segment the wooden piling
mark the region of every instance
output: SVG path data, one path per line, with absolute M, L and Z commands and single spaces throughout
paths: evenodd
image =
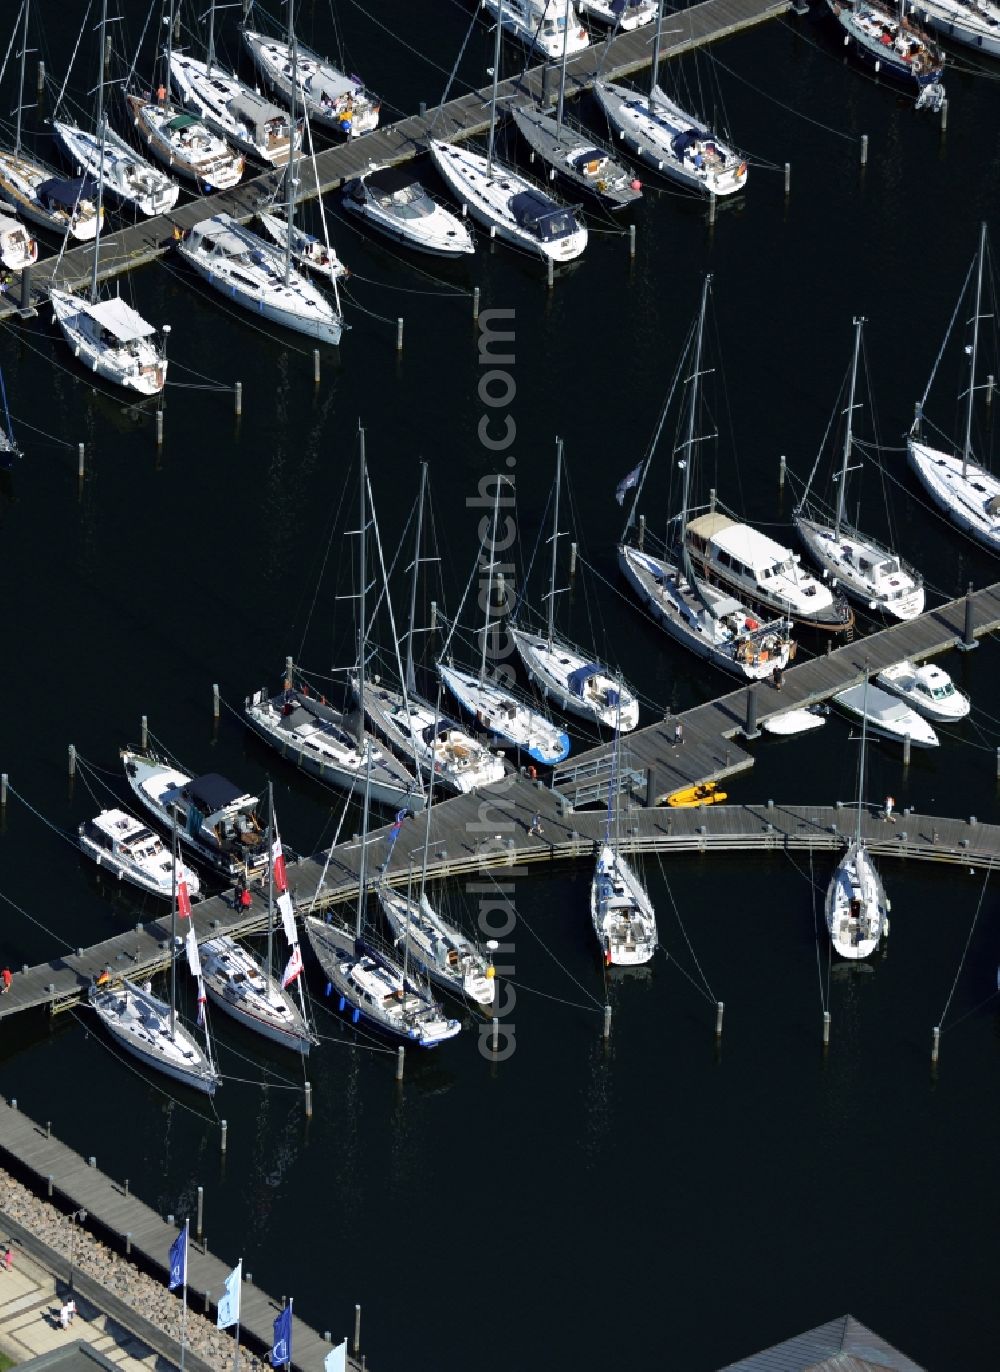
M 396 1081 L 402 1081 L 404 1077 L 405 1055 L 405 1046 L 399 1045 L 397 1051 L 397 1059 L 395 1071 L 395 1077 Z
M 869 138 L 867 134 L 861 135 L 861 149 L 860 158 L 861 166 L 864 167 L 867 165 L 868 157 Z
M 234 388 L 234 403 L 235 415 L 238 419 L 242 414 L 242 393 L 243 391 L 242 382 L 236 381 Z
M 0 776 L 0 809 L 5 809 L 7 802 L 8 780 L 8 774 L 4 772 Z M 1000 775 L 1000 748 L 998 748 L 998 775 Z
M 786 455 L 782 454 L 779 459 L 779 488 L 784 488 L 786 477 L 786 468 L 787 466 Z
M 629 260 L 634 262 L 636 254 L 636 226 L 634 223 L 629 225 Z
M 931 1060 L 932 1064 L 936 1065 L 939 1059 L 940 1032 L 940 1026 L 935 1026 L 932 1031 L 932 1039 Z
M 304 1103 L 305 1115 L 307 1119 L 312 1117 L 313 1112 L 312 1101 L 312 1087 L 310 1081 L 305 1081 L 304 1086 Z
M 155 413 L 156 445 L 159 449 L 163 444 L 164 422 L 164 412 L 162 408 L 158 408 Z
M 956 645 L 963 652 L 971 651 L 978 647 L 973 628 L 973 582 L 968 582 L 964 611 L 964 629 L 962 641 Z
M 715 1030 L 715 1034 L 716 1040 L 721 1040 L 723 1029 L 724 1007 L 724 1002 L 720 1001 L 717 1004 L 717 1010 Z
M 318 386 L 320 382 L 320 350 L 317 348 L 313 350 L 313 378 L 314 384 Z
M 37 67 L 37 92 L 40 96 L 44 91 L 46 75 L 45 63 L 44 60 L 39 60 Z
M 396 349 L 397 353 L 401 353 L 403 349 L 404 321 L 403 317 L 398 317 L 396 322 L 397 326 L 396 331 Z
M 212 688 L 213 696 L 213 718 L 217 721 L 220 717 L 220 689 L 218 683 L 214 683 Z
M 480 310 L 480 295 L 481 297 L 480 287 L 476 286 L 473 290 L 473 320 L 478 322 Z
M 948 120 L 948 101 L 947 98 L 942 101 L 941 108 L 941 114 L 940 127 L 942 133 L 946 132 Z
M 570 544 L 569 576 L 572 578 L 575 576 L 577 563 L 578 551 L 578 546 L 575 541 Z
M 361 1320 L 361 1305 L 356 1303 L 355 1308 L 354 1330 L 353 1339 L 353 1352 L 356 1357 L 360 1350 Z
M 829 1011 L 823 1011 L 823 1023 L 822 1040 L 824 1048 L 828 1047 L 830 1038 L 831 1015 Z
M 995 379 L 993 374 L 989 374 L 987 378 L 986 393 L 986 405 L 989 407 L 992 403 Z
M 148 745 L 148 717 L 142 714 L 140 722 L 140 744 L 142 751 L 146 752 Z
M 911 752 L 912 742 L 910 732 L 905 732 L 903 742 L 903 764 L 904 768 L 909 767 L 911 760 Z
M 71 744 L 68 747 L 68 773 L 71 780 L 75 777 L 76 772 L 77 756 L 75 745 Z
M 552 256 L 548 256 L 546 260 L 547 262 L 547 289 L 552 290 L 554 282 L 554 264 Z
M 78 445 L 78 477 L 82 480 L 85 473 L 85 444 L 81 441 Z
M 204 1192 L 203 1188 L 200 1184 L 197 1188 L 196 1232 L 197 1237 L 201 1239 L 203 1232 Z
M 604 1008 L 603 1033 L 604 1040 L 608 1040 L 610 1037 L 612 1010 L 610 1004 L 606 1004 Z
M 227 1151 L 227 1135 L 228 1125 L 226 1119 L 221 1120 L 220 1147 L 220 1152 L 224 1155 Z
M 788 198 L 790 194 L 790 186 L 791 170 L 790 163 L 784 163 L 784 193 L 786 198 Z
M 641 551 L 644 545 L 646 521 L 644 513 L 639 515 L 639 525 L 638 546 Z
M 713 191 L 709 191 L 709 201 L 708 222 L 710 226 L 714 226 L 716 218 L 716 195 Z

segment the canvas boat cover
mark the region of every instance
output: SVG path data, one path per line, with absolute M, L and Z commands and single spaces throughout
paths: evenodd
M 174 117 L 166 126 L 167 130 L 172 131 L 180 131 L 191 126 L 200 124 L 200 120 L 198 116 L 188 113 L 183 113 Z
M 586 683 L 593 678 L 603 674 L 602 668 L 597 664 L 588 664 L 580 668 L 576 669 L 568 675 L 567 683 L 571 692 L 582 699 Z M 606 692 L 608 705 L 613 706 L 617 705 L 619 701 L 618 691 L 610 689 Z
M 237 226 L 228 214 L 220 214 L 193 225 L 191 233 L 216 246 L 230 255 L 242 255 L 248 250 L 248 244 L 237 230 Z
M 117 296 L 110 299 L 91 304 L 82 302 L 80 307 L 121 343 L 128 343 L 150 337 L 155 334 L 155 329 L 123 300 Z
M 514 195 L 510 202 L 510 209 L 518 225 L 542 239 L 552 239 L 573 231 L 576 224 L 571 213 L 536 190 L 527 190 Z
M 240 119 L 255 129 L 258 141 L 263 141 L 266 134 L 266 126 L 275 120 L 287 122 L 289 117 L 286 113 L 262 97 L 244 88 L 228 102 L 228 111 L 236 119 Z
M 49 209 L 63 209 L 71 212 L 79 201 L 95 201 L 97 196 L 96 182 L 89 176 L 67 179 L 51 178 L 38 185 L 37 195 L 40 202 Z
M 444 739 L 449 731 L 463 732 L 460 725 L 444 716 L 438 718 L 436 730 L 433 724 L 425 727 L 422 732 L 422 736 L 425 742 L 430 744 L 435 737 Z

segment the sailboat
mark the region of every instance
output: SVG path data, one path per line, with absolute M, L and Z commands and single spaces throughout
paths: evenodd
M 922 576 L 886 546 L 853 527 L 846 518 L 847 480 L 854 446 L 853 427 L 858 364 L 864 319 L 858 316 L 854 321 L 855 335 L 845 422 L 845 431 L 839 475 L 836 479 L 836 509 L 832 524 L 820 513 L 810 514 L 809 494 L 818 464 L 818 457 L 793 518 L 793 524 L 811 556 L 821 569 L 824 578 L 833 577 L 833 583 L 871 610 L 880 610 L 901 621 L 914 619 L 924 611 L 925 597 Z
M 787 666 L 794 650 L 787 618 L 763 623 L 735 596 L 721 590 L 696 574 L 685 538 L 688 520 L 691 483 L 700 436 L 696 434 L 699 403 L 705 317 L 712 276 L 706 275 L 697 323 L 672 384 L 644 470 L 636 469 L 619 487 L 622 496 L 634 476 L 636 491 L 624 536 L 618 547 L 619 566 L 628 584 L 665 630 L 686 647 L 723 670 L 749 680 L 760 680 Z M 643 535 L 638 543 L 631 541 L 638 499 L 679 379 L 688 363 L 691 369 L 684 383 L 689 387 L 687 434 L 677 451 L 682 472 L 680 510 L 672 524 L 675 535 L 660 557 L 646 550 Z
M 205 995 L 188 891 L 183 881 L 178 881 L 174 867 L 170 949 L 170 1002 L 166 1003 L 155 996 L 148 984 L 142 987 L 126 978 L 119 983 L 97 982 L 89 987 L 88 1002 L 110 1034 L 132 1055 L 170 1077 L 211 1096 L 221 1081 L 213 1056 L 207 1016 L 204 1011 Z M 176 1007 L 176 966 L 178 954 L 177 919 L 178 908 L 189 923 L 185 944 L 189 967 L 198 984 L 199 1025 L 204 1028 L 204 1049 L 200 1046 L 195 1037 L 179 1023 Z M 177 835 L 173 831 L 172 848 L 176 865 Z
M 861 836 L 861 821 L 864 798 L 865 760 L 867 736 L 867 707 L 862 710 L 862 729 L 860 746 L 858 799 L 855 834 L 832 877 L 827 890 L 825 905 L 827 924 L 835 952 L 847 959 L 858 960 L 868 957 L 875 951 L 882 936 L 888 933 L 888 912 L 890 907 L 880 878 Z
M 357 77 L 346 74 L 328 60 L 297 44 L 293 38 L 290 7 L 288 41 L 276 40 L 247 28 L 242 29 L 244 41 L 256 66 L 268 83 L 293 105 L 302 103 L 310 121 L 349 138 L 371 131 L 378 126 L 380 103 Z
M 21 138 L 30 0 L 23 0 L 23 24 L 20 57 L 20 75 L 13 151 L 0 148 L 0 198 L 17 210 L 22 217 L 61 236 L 67 232 L 78 241 L 90 241 L 97 231 L 98 217 L 94 199 L 95 184 L 88 177 L 63 182 L 54 171 L 22 149 Z
M 530 678 L 548 699 L 552 700 L 562 709 L 588 720 L 622 731 L 631 731 L 637 727 L 639 716 L 638 699 L 610 670 L 555 636 L 554 623 L 558 542 L 559 537 L 558 522 L 563 454 L 563 444 L 560 438 L 557 442 L 557 460 L 551 544 L 552 550 L 547 629 L 545 634 L 537 634 L 511 622 L 509 632 Z
M 908 440 L 908 458 L 912 468 L 932 499 L 954 524 L 995 553 L 1000 552 L 1000 479 L 975 460 L 973 453 L 972 428 L 976 390 L 980 319 L 985 317 L 982 311 L 983 278 L 987 252 L 987 229 L 984 221 L 981 227 L 978 253 L 974 264 L 976 277 L 971 343 L 967 350 L 969 358 L 969 375 L 964 394 L 964 430 L 959 454 L 934 447 L 921 439 L 921 423 L 923 412 L 937 369 L 935 365 Z M 942 348 L 943 352 L 955 323 L 969 283 L 968 277 Z
M 196 112 L 206 125 L 249 156 L 272 167 L 282 167 L 288 162 L 293 145 L 299 145 L 301 137 L 286 113 L 218 64 L 215 53 L 214 32 L 216 0 L 211 0 L 208 12 L 208 31 L 205 61 L 171 50 L 169 58 L 170 80 L 185 107 Z
M 493 591 L 492 575 L 496 562 L 496 538 L 500 492 L 503 479 L 497 476 L 488 566 L 489 582 L 485 598 L 485 620 L 481 634 L 481 650 L 478 674 L 458 668 L 446 657 L 454 626 L 444 647 L 438 668 L 441 680 L 466 711 L 475 716 L 477 724 L 505 745 L 524 752 L 536 762 L 546 766 L 554 766 L 565 759 L 570 751 L 570 741 L 566 732 L 553 723 L 501 680 L 488 678 L 486 658 L 490 632 Z M 482 565 L 477 555 L 477 567 Z
M 658 935 L 653 904 L 640 879 L 620 851 L 620 798 L 618 794 L 621 730 L 616 727 L 604 838 L 598 853 L 591 885 L 590 904 L 592 922 L 606 966 L 634 966 L 648 963 L 656 951 Z
M 23 456 L 22 451 L 14 436 L 13 428 L 8 406 L 4 378 L 0 369 L 0 406 L 2 406 L 2 418 L 0 418 L 0 468 L 9 469 L 15 459 Z
M 406 955 L 424 976 L 454 995 L 470 999 L 483 1006 L 492 1005 L 495 991 L 494 969 L 475 945 L 443 917 L 430 901 L 426 890 L 430 839 L 433 817 L 432 809 L 434 777 L 430 777 L 418 893 L 415 899 L 412 892 L 412 874 L 405 893 L 392 888 L 387 881 L 388 868 L 400 827 L 398 823 L 390 829 L 388 850 L 383 867 L 383 879 L 378 883 L 377 891 L 380 904 L 398 944 L 404 943 Z
M 589 239 L 587 228 L 572 209 L 559 204 L 529 180 L 495 159 L 495 144 L 504 0 L 498 0 L 498 17 L 496 22 L 488 152 L 485 158 L 463 146 L 432 139 L 429 146 L 435 166 L 454 196 L 490 233 L 517 247 L 555 262 L 566 262 L 581 256 Z
M 940 48 L 925 35 L 913 19 L 907 17 L 905 0 L 895 5 L 885 0 L 827 0 L 828 8 L 842 31 L 844 46 L 855 53 L 862 62 L 874 68 L 876 73 L 890 76 L 906 85 L 921 88 L 939 83 L 943 73 L 944 59 Z
M 352 931 L 307 914 L 303 922 L 313 950 L 337 997 L 342 1014 L 349 1008 L 353 1023 L 363 1020 L 385 1034 L 430 1049 L 457 1035 L 461 1027 L 459 1021 L 448 1017 L 408 967 L 408 941 L 404 939 L 404 960 L 402 966 L 364 935 L 364 913 L 368 891 L 367 852 L 370 793 L 366 780 L 361 846 L 359 882 L 355 927 Z
M 248 949 L 229 936 L 221 936 L 207 941 L 201 948 L 206 989 L 210 998 L 229 1016 L 267 1039 L 306 1055 L 318 1040 L 310 1028 L 302 984 L 303 964 L 288 886 L 284 860 L 274 816 L 273 789 L 268 783 L 268 848 L 269 852 L 267 950 L 263 967 Z M 276 884 L 279 892 L 277 900 L 290 957 L 280 982 L 272 975 L 275 897 Z M 287 988 L 298 984 L 299 1004 L 295 1003 Z
M 175 208 L 180 192 L 180 186 L 146 161 L 109 127 L 104 113 L 105 55 L 105 37 L 107 22 L 107 0 L 103 0 L 100 27 L 98 102 L 96 132 L 89 132 L 65 121 L 53 120 L 53 131 L 73 167 L 81 169 L 100 184 L 102 194 L 108 191 L 122 204 L 146 216 L 157 216 Z
M 995 0 L 909 0 L 909 11 L 920 14 L 928 28 L 958 43 L 1000 58 L 1000 4 Z
M 601 80 L 595 82 L 594 93 L 608 121 L 624 147 L 630 146 L 640 160 L 657 171 L 693 191 L 714 196 L 728 196 L 744 190 L 748 176 L 747 162 L 700 120 L 686 111 L 659 86 L 663 0 L 658 0 L 649 93 L 644 97 L 632 88 Z

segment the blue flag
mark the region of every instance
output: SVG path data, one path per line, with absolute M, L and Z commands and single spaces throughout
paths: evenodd
M 226 1279 L 224 1292 L 218 1302 L 217 1328 L 223 1329 L 239 1323 L 242 1274 L 242 1258 L 234 1270 Z
M 623 505 L 625 497 L 628 491 L 638 485 L 643 465 L 641 461 L 633 470 L 626 475 L 618 485 L 615 493 L 617 502 L 620 506 Z
M 271 1362 L 274 1367 L 291 1363 L 292 1351 L 292 1310 L 289 1304 L 275 1319 L 273 1323 L 273 1344 L 271 1354 Z
M 170 1247 L 169 1256 L 169 1289 L 174 1290 L 179 1286 L 186 1285 L 187 1275 L 188 1223 L 186 1219 L 183 1229 Z

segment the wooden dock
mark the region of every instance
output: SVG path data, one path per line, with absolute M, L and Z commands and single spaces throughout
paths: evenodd
M 49 1129 L 31 1120 L 13 1103 L 0 1098 L 0 1159 L 13 1174 L 67 1212 L 86 1210 L 86 1227 L 121 1253 L 130 1254 L 140 1265 L 166 1279 L 169 1274 L 169 1250 L 185 1217 L 170 1224 L 123 1185 L 113 1180 L 50 1134 Z M 194 1240 L 195 1219 L 192 1215 L 188 1263 L 188 1307 L 209 1316 L 217 1313 L 217 1300 L 236 1261 L 224 1262 Z M 282 1306 L 250 1281 L 244 1281 L 241 1298 L 241 1342 L 262 1355 L 270 1352 L 274 1319 Z M 322 1372 L 324 1359 L 333 1345 L 297 1315 L 293 1315 L 292 1351 L 294 1368 L 302 1372 Z M 361 1364 L 349 1357 L 349 1366 L 357 1370 Z
M 304 158 L 297 166 L 298 198 L 305 201 L 334 189 L 376 165 L 396 165 L 424 153 L 431 137 L 461 140 L 488 130 L 491 88 L 483 88 L 317 153 L 315 164 Z M 166 254 L 174 244 L 175 230 L 183 232 L 202 220 L 223 212 L 244 223 L 281 190 L 284 172 L 270 170 L 226 192 L 186 201 L 171 211 L 101 237 L 98 278 L 109 279 Z M 703 0 L 665 17 L 660 50 L 664 60 L 732 35 L 790 11 L 792 0 Z M 592 44 L 568 61 L 567 94 L 574 97 L 592 85 L 603 56 L 605 80 L 615 80 L 651 65 L 654 34 L 649 26 Z M 555 100 L 557 73 L 553 65 L 542 64 L 499 84 L 499 106 Z M 73 290 L 90 282 L 94 249 L 84 244 L 65 253 L 60 264 L 60 286 Z M 30 269 L 30 306 L 35 307 L 48 299 L 57 255 L 52 254 Z M 18 277 L 0 300 L 0 320 L 20 313 L 22 288 Z

